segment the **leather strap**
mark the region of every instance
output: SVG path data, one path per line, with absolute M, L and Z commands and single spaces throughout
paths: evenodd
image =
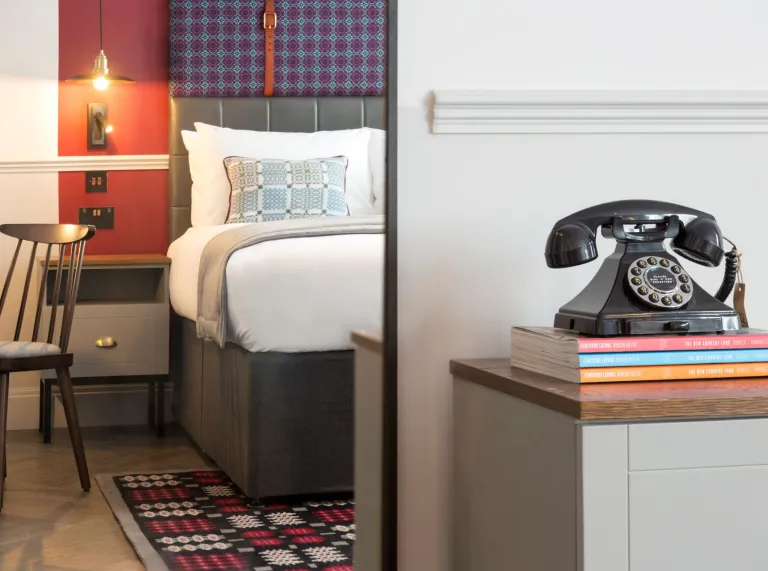
M 275 10 L 275 0 L 266 0 L 263 21 L 263 25 L 265 32 L 265 71 L 264 94 L 266 97 L 272 96 L 274 83 L 274 36 L 277 25 L 277 14 Z

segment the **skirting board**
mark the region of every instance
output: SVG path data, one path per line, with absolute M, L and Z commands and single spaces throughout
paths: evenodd
M 624 90 L 439 90 L 435 92 L 432 125 L 432 134 L 711 134 L 768 133 L 768 91 L 686 91 L 664 90 L 646 91 Z
M 143 425 L 147 423 L 147 406 L 148 392 L 145 384 L 126 384 L 118 385 L 75 386 L 79 419 L 82 426 L 104 426 Z M 37 429 L 39 414 L 39 387 L 20 386 L 9 390 L 8 430 L 24 430 Z M 54 386 L 54 428 L 66 427 L 66 421 L 58 393 L 58 388 Z M 171 411 L 172 387 L 167 384 L 165 402 L 166 406 L 165 417 L 167 422 L 173 420 Z
M 0 174 L 23 173 L 72 172 L 95 170 L 113 171 L 120 170 L 140 171 L 147 170 L 167 170 L 169 162 L 168 155 L 93 155 L 91 156 L 61 156 L 46 160 L 9 161 L 4 162 L 0 161 Z

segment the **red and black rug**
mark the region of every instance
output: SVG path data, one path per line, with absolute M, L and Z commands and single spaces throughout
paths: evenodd
M 353 571 L 353 547 L 355 539 L 354 502 L 346 499 L 330 500 L 322 499 L 286 504 L 254 505 L 222 471 L 200 471 L 138 474 L 96 477 L 100 487 L 127 537 L 149 571 Z

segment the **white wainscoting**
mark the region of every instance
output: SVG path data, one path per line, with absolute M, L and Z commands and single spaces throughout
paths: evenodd
M 768 133 L 768 91 L 638 90 L 437 90 L 434 94 L 434 107 L 432 121 L 432 134 L 709 134 Z
M 0 174 L 7 173 L 39 173 L 62 172 L 74 172 L 94 170 L 112 171 L 123 170 L 137 171 L 152 170 L 167 170 L 169 161 L 168 155 L 92 155 L 90 156 L 61 156 L 46 160 L 0 161 Z

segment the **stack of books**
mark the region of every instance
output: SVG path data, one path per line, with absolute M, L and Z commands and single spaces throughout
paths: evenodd
M 542 327 L 514 327 L 511 334 L 512 366 L 575 383 L 590 383 L 731 378 L 738 377 L 768 377 L 768 330 L 747 329 L 727 334 L 708 334 L 601 338 L 584 336 L 571 331 Z

